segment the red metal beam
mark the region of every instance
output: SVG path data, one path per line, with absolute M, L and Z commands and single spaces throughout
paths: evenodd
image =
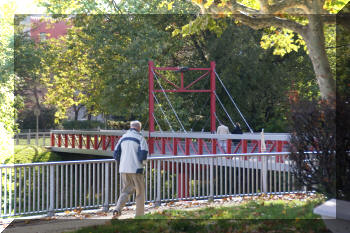
M 173 155 L 177 155 L 177 138 L 173 138 Z
M 216 109 L 215 104 L 216 97 L 215 96 L 215 88 L 216 90 L 215 83 L 215 62 L 212 61 L 210 64 L 210 87 L 211 91 L 210 96 L 210 127 L 211 133 L 214 133 L 216 130 L 216 124 L 215 113 Z
M 75 148 L 75 134 L 72 134 L 71 137 L 72 137 L 71 140 L 72 140 L 71 144 L 72 148 Z
M 179 89 L 175 90 L 154 90 L 154 92 L 190 92 L 188 93 L 192 92 L 194 93 L 199 92 L 197 93 L 202 92 L 206 92 L 208 93 L 213 91 L 209 90 L 190 90 L 182 89 Z
M 201 156 L 203 153 L 203 139 L 199 139 L 198 141 L 198 145 L 199 149 L 198 147 L 199 153 Z
M 176 71 L 180 71 L 181 69 L 181 67 L 155 67 L 152 69 L 157 70 L 165 70 Z M 208 71 L 211 69 L 209 68 L 188 68 L 189 71 L 204 70 Z
M 51 138 L 51 146 L 54 147 L 55 145 L 55 135 L 52 133 L 50 133 L 51 135 L 50 134 Z
M 115 139 L 116 137 L 115 136 L 111 136 L 111 150 L 114 151 L 115 147 Z
M 180 88 L 175 84 L 169 80 L 162 76 L 162 75 L 155 71 L 156 74 L 161 78 L 167 82 L 171 85 L 178 89 Z
M 56 135 L 58 136 L 58 147 L 61 147 L 61 139 L 62 141 L 61 136 L 60 134 Z
M 187 89 L 199 81 L 205 77 L 210 73 L 208 72 L 207 72 L 201 76 L 197 79 L 185 87 L 185 89 Z
M 149 61 L 148 74 L 149 72 L 149 133 L 153 132 L 155 131 L 154 122 L 154 117 L 153 119 L 154 111 L 154 99 L 153 95 L 154 87 L 154 78 L 153 74 L 152 69 L 154 69 L 154 65 L 153 61 Z M 150 155 L 154 153 L 154 139 L 150 137 L 150 133 L 149 135 L 149 141 L 148 139 L 149 147 L 149 153 Z
M 227 148 L 225 149 L 227 149 L 226 153 L 231 154 L 232 141 L 233 140 L 229 139 L 227 141 Z

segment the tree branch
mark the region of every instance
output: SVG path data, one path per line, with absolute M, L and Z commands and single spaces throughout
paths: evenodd
M 122 14 L 122 12 L 115 1 L 116 0 L 111 0 L 112 2 L 112 4 L 113 8 L 117 11 L 115 12 L 120 12 L 118 13 Z
M 267 0 L 260 0 L 261 10 L 262 12 L 260 13 L 271 14 L 279 14 L 284 12 L 289 11 L 292 9 L 302 9 L 305 14 L 310 13 L 310 11 L 304 1 L 286 0 L 278 2 L 277 4 L 269 5 Z
M 240 21 L 244 24 L 254 29 L 259 29 L 266 28 L 272 26 L 274 26 L 280 28 L 286 28 L 298 33 L 303 36 L 306 32 L 306 27 L 294 21 L 289 20 L 280 18 L 272 15 L 259 14 L 249 15 L 244 14 L 239 11 L 232 9 L 229 11 L 233 13 L 233 17 Z M 218 14 L 222 12 L 222 8 L 218 8 L 217 6 L 213 6 L 209 8 L 209 11 L 215 13 L 213 14 Z

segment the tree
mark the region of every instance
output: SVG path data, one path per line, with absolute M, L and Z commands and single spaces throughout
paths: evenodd
M 257 1 L 253 0 L 241 0 L 243 1 L 229 0 L 216 1 L 210 0 L 207 1 L 197 0 L 192 1 L 201 8 L 201 14 L 207 13 L 214 14 L 218 16 L 229 15 L 236 19 L 240 23 L 247 25 L 254 29 L 272 28 L 276 35 L 282 34 L 284 47 L 295 50 L 305 43 L 313 66 L 317 82 L 320 89 L 320 93 L 322 97 L 327 99 L 335 97 L 335 82 L 331 70 L 325 47 L 325 27 L 329 24 L 335 24 L 335 16 L 329 14 L 335 12 L 345 5 L 347 1 L 329 1 L 319 0 L 301 1 L 293 0 L 273 1 L 261 0 Z M 271 37 L 268 46 L 280 46 L 280 36 L 276 37 Z M 292 32 L 300 36 L 294 36 Z
M 122 115 L 128 119 L 136 116 L 146 120 L 147 112 L 146 98 L 147 94 L 147 68 L 148 60 L 152 59 L 158 64 L 166 65 L 170 64 L 174 65 L 176 58 L 174 54 L 184 43 L 171 36 L 171 31 L 165 31 L 168 21 L 176 22 L 185 21 L 177 16 L 170 20 L 165 16 L 123 15 L 96 15 L 92 16 L 78 15 L 70 19 L 71 27 L 66 37 L 58 40 L 50 40 L 46 48 L 47 54 L 42 58 L 42 63 L 46 65 L 43 70 L 43 82 L 47 83 L 48 91 L 47 96 L 47 103 L 55 104 L 58 109 L 57 118 L 63 120 L 67 109 L 71 106 L 85 106 L 93 114 L 106 114 L 118 116 Z M 145 100 L 141 105 L 139 100 Z
M 13 153 L 13 140 L 11 139 L 15 128 L 14 120 L 15 114 L 15 101 L 13 93 L 14 88 L 13 83 L 14 78 L 13 71 L 13 25 L 12 18 L 14 14 L 14 3 L 0 3 L 0 71 L 1 69 L 0 76 L 0 133 L 1 137 L 0 142 L 0 148 L 1 158 L 0 163 L 2 163 L 2 160 Z
M 286 118 L 286 114 L 290 109 L 289 94 L 292 91 L 297 91 L 300 98 L 311 98 L 316 96 L 318 92 L 316 83 L 313 78 L 312 66 L 307 56 L 304 51 L 290 53 L 282 57 L 274 55 L 272 49 L 263 50 L 260 46 L 261 31 L 256 31 L 244 25 L 239 26 L 234 23 L 232 19 L 227 18 L 223 18 L 227 25 L 221 36 L 218 39 L 214 32 L 206 32 L 202 42 L 205 46 L 205 50 L 208 55 L 208 59 L 216 61 L 216 70 L 228 89 L 243 114 L 254 131 L 260 131 L 262 127 L 268 132 L 286 132 L 288 128 L 288 122 Z M 219 97 L 235 121 L 239 121 L 243 127 L 244 123 L 223 89 L 218 81 L 217 88 L 217 92 Z M 217 116 L 227 125 L 232 125 L 218 102 L 217 105 Z
M 335 83 L 328 56 L 335 51 L 329 52 L 325 49 L 328 42 L 324 39 L 329 39 L 334 31 L 335 15 L 330 15 L 337 12 L 349 1 L 345 0 L 314 0 L 310 1 L 286 0 L 281 1 L 253 0 L 226 0 L 218 1 L 210 0 L 206 1 L 200 0 L 195 0 L 191 1 L 200 8 L 190 7 L 187 3 L 183 6 L 177 1 L 163 1 L 157 0 L 144 2 L 132 1 L 110 1 L 106 0 L 104 4 L 97 5 L 89 0 L 79 4 L 73 4 L 73 9 L 68 7 L 72 5 L 68 1 L 64 4 L 57 5 L 57 0 L 40 0 L 41 5 L 46 6 L 50 13 L 70 13 L 85 12 L 93 9 L 94 12 L 121 13 L 163 13 L 167 11 L 169 13 L 180 13 L 182 12 L 198 14 L 200 9 L 200 13 L 196 19 L 183 27 L 181 31 L 184 35 L 208 28 L 220 32 L 220 26 L 216 25 L 212 18 L 207 15 L 202 15 L 208 13 L 215 17 L 229 16 L 235 18 L 237 22 L 242 23 L 256 29 L 265 29 L 266 35 L 262 37 L 262 45 L 264 48 L 275 47 L 275 53 L 283 55 L 287 52 L 295 51 L 302 47 L 306 46 L 310 58 L 312 62 L 316 78 L 320 91 L 322 97 L 327 98 L 335 96 Z

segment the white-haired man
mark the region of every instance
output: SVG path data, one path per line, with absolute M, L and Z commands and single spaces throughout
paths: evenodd
M 144 162 L 147 158 L 148 152 L 148 148 L 147 143 L 145 139 L 140 132 L 141 130 L 141 122 L 137 121 L 131 121 L 130 124 L 130 129 L 121 137 L 116 146 L 114 153 L 114 157 L 119 163 L 119 172 L 121 176 L 122 182 L 122 190 L 120 195 L 115 209 L 113 212 L 114 218 L 120 216 L 122 209 L 129 198 L 129 197 L 136 189 L 136 216 L 144 215 L 145 189 L 144 177 L 143 173 L 144 167 Z

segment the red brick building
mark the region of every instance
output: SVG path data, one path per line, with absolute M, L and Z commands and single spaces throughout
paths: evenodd
M 52 38 L 57 38 L 59 37 L 67 34 L 67 30 L 69 27 L 65 21 L 61 21 L 55 22 L 49 19 L 45 18 L 30 17 L 30 22 L 31 28 L 30 33 L 30 37 L 36 41 L 37 42 Z

